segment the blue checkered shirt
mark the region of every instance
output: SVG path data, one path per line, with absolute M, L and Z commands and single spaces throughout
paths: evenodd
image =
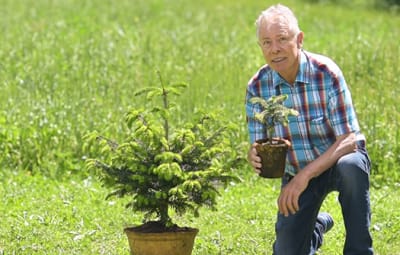
M 267 65 L 261 67 L 248 83 L 246 94 L 246 111 L 249 135 L 251 143 L 267 137 L 266 127 L 254 119 L 254 113 L 261 111 L 260 106 L 249 102 L 250 98 L 254 96 L 268 98 L 274 95 L 287 94 L 289 98 L 284 102 L 285 106 L 296 109 L 300 115 L 290 117 L 288 126 L 275 125 L 275 137 L 281 137 L 289 140 L 292 144 L 286 159 L 286 172 L 293 175 L 322 154 L 334 143 L 337 136 L 353 132 L 360 134 L 359 125 L 353 105 L 351 95 L 341 70 L 332 60 L 324 56 L 302 51 L 300 61 L 299 70 L 294 85 L 289 84 L 276 72 Z

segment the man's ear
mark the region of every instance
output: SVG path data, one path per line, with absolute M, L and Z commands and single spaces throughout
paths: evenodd
M 297 42 L 297 46 L 300 50 L 301 49 L 303 45 L 304 33 L 301 31 L 300 31 L 297 36 L 297 40 L 296 44 Z

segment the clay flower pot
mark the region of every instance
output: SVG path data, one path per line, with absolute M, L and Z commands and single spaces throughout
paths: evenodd
M 178 231 L 165 232 L 153 233 L 148 233 L 139 231 L 133 227 L 129 228 L 125 228 L 124 231 L 128 238 L 130 249 L 130 254 L 133 255 L 191 255 L 192 253 L 195 238 L 199 230 L 195 228 L 189 228 L 181 229 Z

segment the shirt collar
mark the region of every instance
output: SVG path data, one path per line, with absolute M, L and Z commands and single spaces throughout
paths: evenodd
M 299 70 L 296 77 L 295 82 L 296 83 L 305 83 L 305 84 L 309 83 L 310 79 L 309 73 L 310 73 L 309 69 L 310 69 L 306 54 L 302 49 L 300 52 L 300 57 Z M 273 83 L 275 87 L 286 83 L 286 81 L 280 76 L 278 72 L 273 71 Z

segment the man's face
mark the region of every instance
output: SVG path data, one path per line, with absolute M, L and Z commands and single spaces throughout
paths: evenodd
M 278 17 L 268 23 L 263 20 L 259 28 L 259 44 L 262 50 L 265 59 L 268 64 L 284 78 L 288 81 L 294 80 L 297 73 L 299 62 L 299 55 L 303 39 L 303 32 L 296 34 L 292 31 L 291 31 L 286 21 Z

